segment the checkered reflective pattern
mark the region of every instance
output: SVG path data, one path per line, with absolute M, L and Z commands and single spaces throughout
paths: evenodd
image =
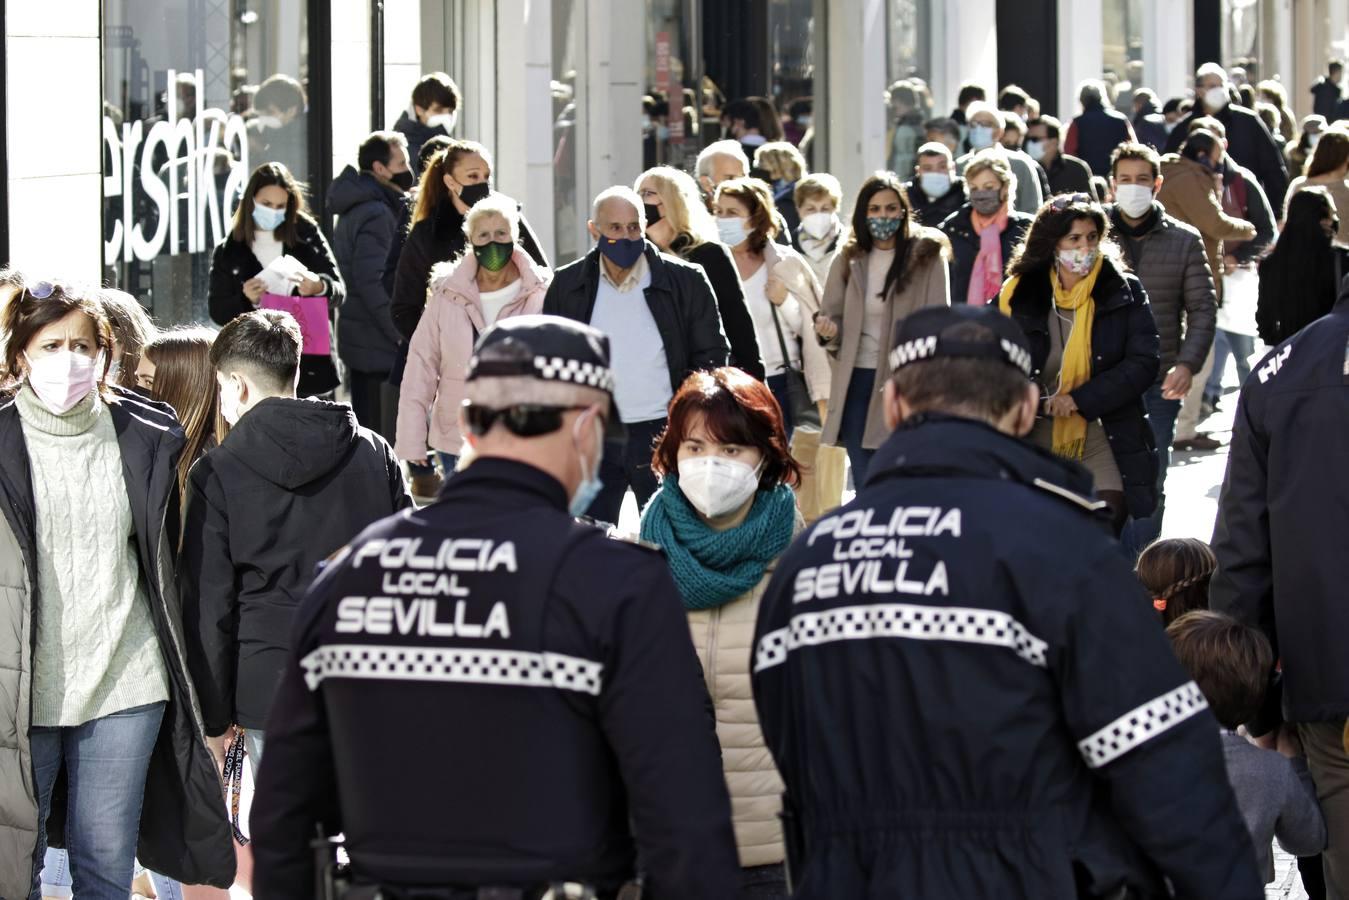
M 443 682 L 539 687 L 576 691 L 598 696 L 602 687 L 603 663 L 557 653 L 455 648 L 363 645 L 330 645 L 318 648 L 301 660 L 309 690 L 315 690 L 323 680 L 333 678 Z
M 1047 643 L 1033 635 L 1008 613 L 982 609 L 936 607 L 908 604 L 878 604 L 844 607 L 818 613 L 803 613 L 792 617 L 789 627 L 770 632 L 762 637 L 756 651 L 755 672 L 784 663 L 789 653 L 797 648 L 853 639 L 892 638 L 951 641 L 1005 647 L 1036 667 L 1046 667 Z
M 560 380 L 595 388 L 612 393 L 614 386 L 613 374 L 609 368 L 585 362 L 557 357 L 535 356 L 534 365 L 541 378 L 548 380 Z
M 1106 765 L 1152 738 L 1175 726 L 1208 707 L 1206 700 L 1196 684 L 1191 681 L 1142 705 L 1115 720 L 1079 743 L 1078 748 L 1090 768 L 1099 768 Z

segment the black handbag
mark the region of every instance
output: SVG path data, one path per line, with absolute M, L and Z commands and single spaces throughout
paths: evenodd
M 770 302 L 770 310 L 783 358 L 783 369 L 786 376 L 788 403 L 790 408 L 786 411 L 790 417 L 792 427 L 808 426 L 818 429 L 822 427 L 818 408 L 810 396 L 803 371 L 792 367 L 786 341 L 780 323 L 776 305 Z

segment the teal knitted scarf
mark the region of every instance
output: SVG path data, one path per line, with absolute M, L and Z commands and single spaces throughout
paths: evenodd
M 784 484 L 768 490 L 758 490 L 747 519 L 739 527 L 719 532 L 708 526 L 681 492 L 676 475 L 669 473 L 641 516 L 640 539 L 659 545 L 665 553 L 686 609 L 697 610 L 718 607 L 746 593 L 760 581 L 768 565 L 783 553 L 793 537 L 796 515 L 796 500 L 793 490 Z

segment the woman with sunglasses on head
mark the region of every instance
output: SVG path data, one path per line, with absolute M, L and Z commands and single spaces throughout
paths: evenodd
M 707 680 L 732 808 L 732 819 L 742 868 L 740 898 L 787 898 L 782 831 L 779 818 L 783 785 L 764 743 L 749 685 L 751 648 L 759 604 L 780 556 L 803 526 L 793 490 L 802 472 L 790 455 L 781 410 L 767 386 L 736 368 L 691 374 L 670 403 L 667 427 L 657 441 L 651 465 L 663 482 L 642 513 L 640 537 L 664 550 L 688 614 L 694 645 Z
M 1000 309 L 1019 323 L 1031 346 L 1034 378 L 1042 388 L 1041 414 L 1028 439 L 1062 457 L 1080 462 L 1092 473 L 1098 497 L 1107 503 L 1117 535 L 1128 517 L 1143 518 L 1151 514 L 1157 503 L 1156 476 L 1159 462 L 1142 395 L 1154 384 L 1160 365 L 1160 339 L 1141 282 L 1127 270 L 1118 249 L 1106 236 L 1107 221 L 1104 211 L 1086 193 L 1058 196 L 1041 207 L 1022 245 L 1017 248 L 999 298 Z
M 165 417 L 145 415 L 145 406 L 109 388 L 105 375 L 113 337 L 103 306 L 94 294 L 40 281 L 27 286 L 7 305 L 3 325 L 9 396 L 0 409 L 0 657 L 17 661 L 0 692 L 0 728 L 14 740 L 13 751 L 0 755 L 0 821 L 12 824 L 0 858 L 0 896 L 23 898 L 37 890 L 51 810 L 60 809 L 73 882 L 81 900 L 127 900 L 138 849 L 142 860 L 181 882 L 229 886 L 236 870 L 229 828 L 182 650 L 182 627 L 171 565 L 177 496 L 176 466 L 183 450 L 183 432 Z
M 900 179 L 892 172 L 877 172 L 862 184 L 855 201 L 849 238 L 831 267 L 814 329 L 835 362 L 830 404 L 820 443 L 845 446 L 849 457 L 855 487 L 861 488 L 872 456 L 888 434 L 884 418 L 881 387 L 890 379 L 889 346 L 896 323 L 920 307 L 950 305 L 947 239 L 938 231 L 918 225 Z

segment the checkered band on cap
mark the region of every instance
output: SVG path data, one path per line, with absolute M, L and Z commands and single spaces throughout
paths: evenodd
M 596 364 L 559 357 L 534 356 L 534 367 L 539 377 L 545 380 L 563 381 L 594 388 L 607 392 L 612 394 L 614 387 L 614 380 L 611 369 Z

